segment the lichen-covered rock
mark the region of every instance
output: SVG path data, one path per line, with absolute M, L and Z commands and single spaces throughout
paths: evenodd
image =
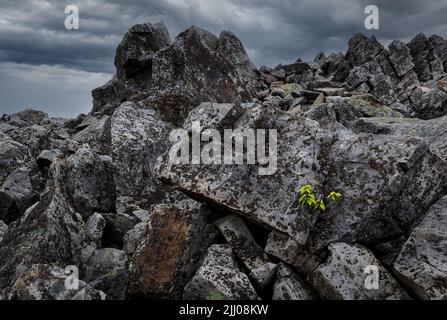
M 63 154 L 61 150 L 57 149 L 52 149 L 54 150 L 44 150 L 37 156 L 36 160 L 39 167 L 42 168 L 49 167 L 54 160 L 58 158 L 62 157 Z
M 65 285 L 70 282 L 69 275 L 61 267 L 44 264 L 33 264 L 30 269 L 21 274 L 11 287 L 3 291 L 4 299 L 23 300 L 104 300 L 106 296 L 103 292 L 95 289 L 79 279 L 76 287 L 72 287 Z
M 113 173 L 113 180 L 116 187 L 116 212 L 130 214 L 134 211 L 141 209 L 148 210 L 152 204 L 158 203 L 165 197 L 166 189 L 155 177 L 153 171 L 156 159 L 167 149 L 169 141 L 168 137 L 172 126 L 158 118 L 153 110 L 147 109 L 139 109 L 135 104 L 128 102 L 116 109 L 112 117 L 111 131 Z
M 319 118 L 320 123 L 291 113 L 284 113 L 272 108 L 243 104 L 244 112 L 234 123 L 233 128 L 269 129 L 275 127 L 280 142 L 277 151 L 277 170 L 270 175 L 263 176 L 258 173 L 259 166 L 243 164 L 222 165 L 210 164 L 194 165 L 172 164 L 167 153 L 157 160 L 156 173 L 165 182 L 191 194 L 219 205 L 226 209 L 245 216 L 257 223 L 268 226 L 291 237 L 298 245 L 307 247 L 312 251 L 322 249 L 330 242 L 343 239 L 351 241 L 374 242 L 406 233 L 413 223 L 442 193 L 446 181 L 445 160 L 428 151 L 432 142 L 422 138 L 396 134 L 385 134 L 355 133 L 342 126 L 334 119 Z M 319 217 L 318 211 L 310 211 L 298 205 L 298 187 L 310 182 L 319 190 L 338 190 L 343 196 L 340 201 L 331 204 L 329 209 Z M 201 112 L 196 114 L 205 119 L 214 113 Z M 209 120 L 202 120 L 207 123 L 217 123 Z M 415 194 L 414 189 L 420 190 Z
M 414 65 L 410 51 L 410 50 L 402 41 L 395 40 L 389 44 L 388 49 L 390 53 L 389 59 L 393 66 L 398 76 L 400 77 L 404 75 L 408 72 L 413 69 Z
M 268 262 L 264 264 L 252 269 L 251 270 L 249 274 L 250 278 L 254 280 L 254 283 L 260 287 L 262 289 L 264 289 L 271 281 L 274 277 L 276 273 L 278 266 L 274 263 Z
M 82 279 L 87 282 L 94 288 L 102 291 L 106 294 L 108 299 L 125 299 L 126 295 L 127 286 L 129 279 L 129 275 L 127 269 L 127 256 L 124 251 L 112 248 L 102 248 L 104 249 L 94 250 L 89 258 L 85 261 L 83 261 L 82 272 Z
M 84 235 L 84 224 L 81 217 L 74 209 L 64 196 L 62 181 L 56 177 L 62 175 L 63 169 L 61 164 L 55 162 L 51 169 L 53 185 L 47 188 L 40 201 L 28 209 L 22 218 L 10 225 L 3 239 L 0 249 L 0 288 L 4 288 L 12 284 L 18 275 L 27 270 L 32 264 L 41 263 L 55 263 L 61 265 L 75 264 L 79 257 Z
M 169 34 L 166 27 L 163 22 L 159 22 L 154 25 L 150 23 L 137 24 L 130 28 L 119 45 L 118 46 L 116 51 L 115 62 L 118 77 L 130 79 L 135 79 L 138 83 L 139 77 L 148 77 L 149 83 L 151 76 L 152 56 L 158 51 L 168 46 L 171 42 Z
M 187 282 L 193 275 L 199 261 L 207 247 L 206 209 L 196 201 L 190 200 L 185 200 L 172 204 L 161 204 L 154 206 L 149 220 L 147 230 L 131 259 L 129 268 L 131 276 L 131 280 L 128 293 L 132 296 L 178 298 Z
M 2 241 L 5 234 L 8 228 L 8 227 L 1 219 L 0 222 L 0 244 L 1 242 Z
M 11 172 L 0 187 L 0 218 L 9 223 L 19 218 L 29 206 L 38 201 L 38 195 L 34 189 L 32 178 L 33 173 L 31 168 L 27 167 L 21 167 Z
M 443 71 L 443 65 L 442 60 L 438 57 L 436 52 L 432 44 L 429 40 L 423 33 L 420 33 L 414 37 L 408 44 L 415 65 L 414 70 L 417 74 L 420 81 L 425 82 L 435 78 L 435 80 L 439 79 Z
M 396 300 L 409 299 L 409 297 L 390 274 L 368 250 L 362 246 L 343 243 L 334 243 L 329 246 L 330 255 L 326 263 L 320 266 L 313 272 L 312 277 L 313 284 L 315 288 L 322 297 L 327 299 L 358 300 L 380 300 L 389 299 Z M 371 273 L 373 269 L 369 270 L 368 266 L 373 266 L 377 272 L 377 277 Z M 374 286 L 374 281 L 377 281 L 378 286 Z
M 260 75 L 255 66 L 251 61 L 240 40 L 230 31 L 223 31 L 219 37 L 219 42 L 218 51 L 224 56 L 234 65 L 237 73 L 254 98 L 261 89 L 261 80 Z
M 215 221 L 215 224 L 232 248 L 235 254 L 239 257 L 246 267 L 250 270 L 258 268 L 269 262 L 263 250 L 256 242 L 242 219 L 236 215 L 231 215 Z
M 103 116 L 98 118 L 90 117 L 83 120 L 82 123 L 77 126 L 76 131 L 72 137 L 73 140 L 81 144 L 87 144 L 98 153 L 104 155 L 111 155 L 111 116 Z
M 220 102 L 251 101 L 256 94 L 262 83 L 259 75 L 247 55 L 240 41 L 232 34 L 224 31 L 219 38 L 207 31 L 194 26 L 179 34 L 173 43 L 170 43 L 166 28 L 162 25 L 141 24 L 131 28 L 118 47 L 115 62 L 117 69 L 117 75 L 105 85 L 93 91 L 94 103 L 93 113 L 111 114 L 116 107 L 123 101 L 132 101 L 156 110 L 164 120 L 178 125 L 182 123 L 189 111 L 196 107 L 200 102 L 211 101 Z
M 183 294 L 183 298 L 187 300 L 257 300 L 258 296 L 246 275 L 240 271 L 232 255 L 232 250 L 230 246 L 226 245 L 212 245 L 209 249 L 198 271 L 185 287 Z
M 280 260 L 290 264 L 292 264 L 296 261 L 300 247 L 294 239 L 287 235 L 283 233 L 274 230 L 270 232 L 268 237 L 267 244 L 265 248 L 265 252 L 280 259 Z
M 277 279 L 274 285 L 273 289 L 273 293 L 272 300 L 314 300 L 317 298 L 314 293 L 304 281 L 290 268 L 286 264 L 281 263 L 279 267 Z
M 96 243 L 97 246 L 101 245 L 101 241 L 106 224 L 106 221 L 102 215 L 98 213 L 94 213 L 94 214 L 90 216 L 86 222 L 85 227 L 85 238 L 90 242 Z
M 427 214 L 424 218 L 412 232 L 403 247 L 393 266 L 403 281 L 422 299 L 444 300 L 447 299 L 447 197 L 444 197 L 431 207 Z
M 39 125 L 43 124 L 44 121 L 49 121 L 48 114 L 47 114 L 41 111 L 32 109 L 27 109 L 10 115 L 8 121 L 8 122 L 15 126 L 24 127 L 26 126 Z
M 111 212 L 115 211 L 115 185 L 113 179 L 113 174 L 112 159 L 108 156 L 97 155 L 89 146 L 85 144 L 80 147 L 75 154 L 69 157 L 65 162 L 65 173 L 64 178 L 67 179 L 66 188 L 75 208 L 82 216 L 86 218 L 96 212 Z

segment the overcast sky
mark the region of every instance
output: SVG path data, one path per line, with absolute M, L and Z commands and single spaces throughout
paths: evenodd
M 447 0 L 396 0 L 392 1 L 378 0 L 230 0 L 77 0 L 0 0 L 0 113 L 11 113 L 29 107 L 44 110 L 52 116 L 75 116 L 81 112 L 86 113 L 91 109 L 91 90 L 105 83 L 114 73 L 113 59 L 116 47 L 128 28 L 137 23 L 164 21 L 173 39 L 181 31 L 194 24 L 218 34 L 223 30 L 231 30 L 241 39 L 254 63 L 258 66 L 265 64 L 272 66 L 293 61 L 300 57 L 310 60 L 320 50 L 327 53 L 346 50 L 347 40 L 355 33 L 359 31 L 369 35 L 374 34 L 385 44 L 394 39 L 408 40 L 419 32 L 447 37 Z M 376 4 L 380 11 L 380 29 L 369 33 L 364 27 L 364 9 L 369 4 Z M 80 9 L 80 30 L 69 30 L 64 28 L 65 6 L 72 4 Z

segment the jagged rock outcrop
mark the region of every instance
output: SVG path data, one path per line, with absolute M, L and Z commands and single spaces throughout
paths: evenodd
M 102 87 L 93 90 L 93 111 L 71 119 L 57 119 L 32 109 L 0 117 L 0 299 L 241 299 L 258 300 L 371 299 L 446 299 L 445 213 L 447 188 L 447 41 L 440 37 L 420 34 L 407 43 L 395 39 L 385 48 L 376 38 L 357 34 L 349 40 L 346 53 L 318 53 L 313 62 L 299 59 L 292 63 L 256 69 L 241 42 L 232 32 L 224 31 L 218 37 L 196 25 L 180 33 L 172 42 L 164 23 L 142 23 L 130 28 L 117 48 L 115 57 L 116 75 Z M 225 162 L 225 148 L 237 147 L 237 138 L 224 143 L 229 129 L 246 133 L 244 145 L 230 154 L 241 163 Z M 314 196 L 326 205 L 312 208 L 301 203 L 299 187 L 310 183 Z M 186 163 L 170 161 L 186 151 Z M 378 270 L 378 288 L 374 288 L 374 274 L 364 270 Z M 341 194 L 334 202 L 325 197 L 333 191 Z M 198 147 L 202 162 L 189 153 Z M 77 276 L 76 287 L 65 284 Z M 182 137 L 188 142 L 179 148 Z

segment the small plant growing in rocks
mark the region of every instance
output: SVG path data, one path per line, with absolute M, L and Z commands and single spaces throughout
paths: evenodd
M 299 188 L 300 197 L 299 199 L 299 203 L 301 207 L 307 207 L 314 210 L 318 210 L 325 211 L 326 207 L 325 200 L 336 202 L 342 195 L 338 192 L 332 191 L 325 197 L 322 195 L 316 195 L 313 191 L 313 187 L 309 184 L 305 184 Z

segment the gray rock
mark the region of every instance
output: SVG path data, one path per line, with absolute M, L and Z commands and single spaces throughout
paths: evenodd
M 33 264 L 27 271 L 20 275 L 11 287 L 6 290 L 4 294 L 6 299 L 23 300 L 104 300 L 106 296 L 103 292 L 96 290 L 81 280 L 78 281 L 78 287 L 71 288 L 66 286 L 70 279 L 64 269 L 57 266 L 52 266 L 45 264 Z
M 285 71 L 286 76 L 288 76 L 292 74 L 296 74 L 299 75 L 303 73 L 307 70 L 310 70 L 310 67 L 308 63 L 302 62 L 294 62 L 296 63 L 285 65 L 281 65 L 281 69 Z
M 279 265 L 272 263 L 269 262 L 251 270 L 249 275 L 261 289 L 264 289 L 272 280 L 276 273 L 278 266 Z
M 125 234 L 123 241 L 124 242 L 123 246 L 123 250 L 130 255 L 134 255 L 133 254 L 137 249 L 141 242 L 144 241 L 145 237 L 148 233 L 149 224 L 145 221 L 137 224 L 130 230 Z
M 285 70 L 281 68 L 282 69 L 275 69 L 270 72 L 270 74 L 279 80 L 284 80 L 287 74 L 286 74 Z
M 5 235 L 8 228 L 8 227 L 1 219 L 0 222 L 0 244 L 4 236 Z
M 307 247 L 312 251 L 321 249 L 334 240 L 349 239 L 349 241 L 378 242 L 393 235 L 397 236 L 409 231 L 412 223 L 422 215 L 432 202 L 441 195 L 445 181 L 444 160 L 428 151 L 431 143 L 422 138 L 410 137 L 400 134 L 356 134 L 342 126 L 335 119 L 319 118 L 320 123 L 292 113 L 283 113 L 274 109 L 255 105 L 247 105 L 244 113 L 235 123 L 234 128 L 277 129 L 279 139 L 277 169 L 272 175 L 259 176 L 259 165 L 209 165 L 193 166 L 180 164 L 176 165 L 167 160 L 167 153 L 158 159 L 155 172 L 164 182 L 236 213 L 241 214 L 255 222 L 269 227 L 290 236 L 298 245 Z M 320 183 L 312 181 L 324 181 L 324 189 L 338 191 L 344 196 L 339 202 L 330 204 L 331 208 L 321 215 L 318 211 L 309 211 L 298 204 L 298 188 L 310 181 L 318 191 L 321 187 Z M 372 201 L 365 201 L 358 198 L 359 193 Z M 414 195 L 414 188 L 420 191 Z
M 9 122 L 14 125 L 23 126 L 41 125 L 44 121 L 48 121 L 49 119 L 47 114 L 41 111 L 31 109 L 27 109 L 10 115 Z
M 278 258 L 286 263 L 293 264 L 297 258 L 300 247 L 294 239 L 287 235 L 283 233 L 273 230 L 269 234 L 266 247 L 265 248 L 265 252 L 269 254 Z
M 218 51 L 229 60 L 235 67 L 236 71 L 241 79 L 246 79 L 247 83 L 246 84 L 248 89 L 253 97 L 261 90 L 261 79 L 254 64 L 251 61 L 241 42 L 232 32 L 228 31 L 223 31 L 219 37 L 219 42 Z
M 129 79 L 133 79 L 138 82 L 140 77 L 150 77 L 152 58 L 156 52 L 170 45 L 171 41 L 165 25 L 161 22 L 154 25 L 150 23 L 137 24 L 130 28 L 117 48 L 115 59 L 115 64 L 117 71 L 117 76 Z
M 242 219 L 236 215 L 231 215 L 215 221 L 215 224 L 235 253 L 241 260 L 250 272 L 254 269 L 262 267 L 269 262 L 262 248 L 258 245 Z
M 106 224 L 106 221 L 102 215 L 98 213 L 95 213 L 89 217 L 86 223 L 85 228 L 85 235 L 86 239 L 90 242 L 96 243 L 98 247 L 101 243 L 101 241 Z
M 447 299 L 447 216 L 447 197 L 444 197 L 432 206 L 425 217 L 411 233 L 394 264 L 394 268 L 405 283 L 409 287 L 422 299 L 444 300 Z
M 52 149 L 54 150 L 43 150 L 38 156 L 36 160 L 40 168 L 49 167 L 53 161 L 57 158 L 61 157 L 63 154 L 61 150 L 57 149 Z
M 83 280 L 89 283 L 90 286 L 107 294 L 107 299 L 118 300 L 123 300 L 126 296 L 127 287 L 129 280 L 129 274 L 127 268 L 127 255 L 124 251 L 112 248 L 95 249 L 91 244 L 84 248 L 81 268 Z
M 327 262 L 316 269 L 312 275 L 312 280 L 314 287 L 322 297 L 326 299 L 347 300 L 405 300 L 410 298 L 408 296 L 389 273 L 372 254 L 364 247 L 357 245 L 351 245 L 344 243 L 333 243 L 329 246 L 330 254 Z M 367 266 L 372 266 L 378 270 L 378 279 L 373 276 Z M 378 287 L 374 288 L 373 281 L 378 280 Z
M 438 57 L 443 61 L 444 71 L 447 71 L 447 41 L 442 38 L 442 37 L 435 35 L 434 35 L 430 37 L 430 41 L 434 47 L 435 50 Z
M 0 218 L 9 223 L 19 218 L 29 206 L 38 201 L 38 196 L 33 188 L 32 179 L 32 169 L 25 167 L 16 169 L 10 173 L 3 183 L 0 188 L 0 197 L 1 201 L 0 208 Z
M 212 245 L 209 249 L 198 271 L 185 287 L 183 294 L 183 299 L 190 300 L 257 300 L 258 296 L 246 275 L 240 271 L 232 255 L 232 250 L 230 246 L 226 245 Z
M 79 260 L 84 231 L 84 222 L 64 196 L 63 187 L 60 177 L 63 173 L 63 165 L 57 161 L 50 169 L 50 176 L 53 182 L 52 186 L 47 188 L 41 196 L 41 201 L 28 209 L 20 220 L 10 225 L 3 239 L 0 249 L 0 288 L 4 288 L 12 284 L 18 275 L 29 268 L 33 264 L 50 262 L 62 265 L 76 265 Z
M 357 32 L 348 42 L 349 49 L 346 54 L 346 58 L 352 66 L 359 66 L 371 60 L 379 54 L 384 48 L 377 40 L 373 35 L 370 39 L 366 37 L 362 34 Z
M 113 175 L 113 179 L 116 189 L 116 209 L 118 213 L 126 213 L 130 215 L 133 211 L 141 209 L 149 210 L 151 205 L 159 202 L 164 198 L 167 191 L 155 177 L 153 173 L 153 170 L 156 159 L 167 149 L 169 141 L 168 137 L 172 127 L 158 118 L 153 110 L 139 109 L 134 103 L 123 103 L 114 113 L 112 117 L 111 130 Z
M 389 58 L 396 72 L 399 77 L 405 75 L 409 71 L 413 69 L 414 65 L 410 51 L 410 50 L 402 41 L 395 40 L 389 44 L 388 49 L 390 54 Z
M 86 127 L 75 133 L 72 138 L 75 141 L 81 144 L 87 144 L 99 154 L 111 155 L 111 116 L 103 116 L 99 118 L 90 117 L 86 119 L 82 122 L 80 126 L 81 126 L 85 123 Z
M 306 283 L 296 274 L 287 266 L 281 263 L 279 266 L 278 276 L 273 288 L 273 293 L 272 300 L 315 300 L 316 298 L 315 294 L 311 291 Z
M 415 64 L 414 70 L 417 74 L 420 81 L 424 82 L 428 81 L 432 79 L 439 79 L 440 75 L 443 71 L 442 61 L 437 55 L 432 44 L 429 40 L 424 34 L 421 33 L 417 35 L 407 44 L 410 49 L 414 64 Z
M 114 211 L 115 207 L 115 184 L 113 180 L 113 174 L 112 159 L 107 156 L 101 156 L 95 153 L 89 146 L 85 144 L 80 147 L 75 154 L 69 157 L 65 162 L 65 173 L 64 178 L 67 182 L 60 182 L 66 184 L 66 189 L 76 209 L 83 217 L 87 218 L 95 212 L 103 212 L 105 213 Z
M 287 93 L 283 90 L 279 88 L 274 88 L 271 93 L 272 96 L 277 96 L 283 98 L 285 98 L 286 94 Z

